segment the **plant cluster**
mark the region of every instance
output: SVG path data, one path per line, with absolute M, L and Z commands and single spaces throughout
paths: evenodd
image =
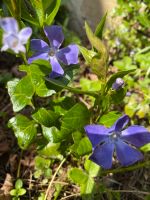
M 118 5 L 114 10 L 111 15 L 114 26 L 110 27 L 110 30 L 106 30 L 105 38 L 107 39 L 109 48 L 110 56 L 110 63 L 118 69 L 121 70 L 125 70 L 133 68 L 137 68 L 135 72 L 132 76 L 128 76 L 124 79 L 128 86 L 128 96 L 124 99 L 125 105 L 125 113 L 131 117 L 136 116 L 141 119 L 145 118 L 149 118 L 150 108 L 149 106 L 150 102 L 149 94 L 150 76 L 149 67 L 150 63 L 149 59 L 150 51 L 149 45 L 150 28 L 149 30 L 150 24 L 150 5 L 149 1 L 144 0 L 140 0 L 136 1 L 132 0 L 126 1 L 118 0 Z

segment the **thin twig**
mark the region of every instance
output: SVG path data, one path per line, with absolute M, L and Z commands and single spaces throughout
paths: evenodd
M 61 200 L 65 200 L 75 196 L 79 196 L 80 194 L 81 193 L 77 193 L 75 194 L 69 195 L 60 199 Z
M 146 195 L 150 195 L 150 192 L 141 191 L 135 190 L 107 190 L 106 193 L 108 191 L 113 193 L 114 192 L 127 193 L 138 193 Z
M 64 162 L 65 162 L 66 158 L 64 158 L 58 167 L 51 180 L 46 191 L 46 193 L 44 199 L 45 200 L 46 200 L 50 189 L 52 185 L 57 174 Z

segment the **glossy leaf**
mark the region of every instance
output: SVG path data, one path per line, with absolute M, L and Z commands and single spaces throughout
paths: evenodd
M 42 125 L 47 126 L 45 127 L 50 127 L 56 124 L 57 122 L 57 118 L 58 120 L 59 115 L 54 112 L 50 110 L 46 110 L 45 108 L 40 108 L 37 112 L 32 115 L 33 119 Z
M 55 93 L 55 91 L 48 88 L 47 87 L 45 83 L 44 78 L 51 70 L 50 66 L 48 67 L 44 65 L 43 66 L 34 64 L 29 65 L 31 66 L 21 65 L 19 70 L 24 71 L 28 74 L 20 80 L 21 81 L 15 79 L 14 81 L 9 81 L 7 85 L 8 89 L 8 92 L 10 96 L 12 104 L 13 104 L 13 110 L 16 112 L 20 111 L 23 108 L 27 105 L 31 105 L 32 107 L 32 103 L 31 101 L 34 94 L 35 93 L 41 97 L 46 97 L 51 95 Z
M 72 107 L 64 116 L 62 120 L 61 132 L 63 136 L 67 136 L 70 133 L 74 131 L 81 130 L 83 130 L 83 128 L 87 123 L 88 125 L 90 117 L 90 113 L 89 111 L 86 107 L 86 106 L 80 103 L 78 103 Z
M 32 104 L 31 100 L 34 93 L 34 89 L 29 77 L 24 77 L 23 79 L 19 81 L 18 79 L 14 79 L 14 80 L 8 82 L 7 84 L 8 92 L 10 96 L 11 101 L 13 105 L 13 108 L 14 112 L 17 112 L 24 108 L 27 105 L 32 105 Z
M 54 126 L 49 128 L 49 127 L 42 126 L 42 131 L 43 135 L 48 141 L 49 142 L 57 143 L 58 142 L 61 140 L 61 134 L 59 130 L 55 127 Z
M 37 133 L 37 128 L 35 127 L 37 127 L 36 123 L 32 120 L 30 120 L 26 117 L 20 114 L 18 114 L 18 115 L 14 117 L 9 120 L 9 125 L 8 123 L 9 127 L 11 127 L 14 131 L 14 133 L 18 141 L 18 145 L 19 145 L 21 149 L 27 149 L 28 147 L 33 141 Z

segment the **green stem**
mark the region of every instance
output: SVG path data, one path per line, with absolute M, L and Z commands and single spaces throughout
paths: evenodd
M 150 161 L 146 161 L 142 163 L 140 163 L 136 165 L 131 166 L 122 168 L 114 169 L 109 170 L 101 171 L 100 175 L 102 176 L 106 175 L 110 173 L 114 174 L 121 173 L 129 171 L 131 171 L 141 168 L 145 167 L 150 165 Z
M 63 85 L 60 84 L 55 81 L 52 80 L 48 78 L 46 78 L 44 79 L 51 83 L 63 89 L 65 89 L 71 92 L 78 94 L 82 94 L 92 96 L 96 98 L 98 97 L 98 92 L 85 91 L 78 89 Z
M 17 172 L 17 178 L 21 177 L 20 176 L 21 163 L 22 156 L 23 154 L 23 150 L 21 150 L 21 154 L 20 155 L 18 167 Z
M 27 58 L 26 60 L 26 55 L 24 53 L 20 53 L 20 55 L 22 58 L 25 64 L 28 65 Z
M 96 92 L 84 91 L 79 89 L 73 88 L 66 86 L 63 88 L 66 89 L 71 92 L 78 94 L 82 94 L 91 96 L 96 97 L 97 97 L 97 93 Z

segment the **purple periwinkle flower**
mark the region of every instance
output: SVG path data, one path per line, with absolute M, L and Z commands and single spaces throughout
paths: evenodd
M 64 40 L 64 37 L 61 26 L 54 25 L 52 26 L 46 26 L 44 29 L 45 34 L 47 37 L 49 41 L 50 45 L 49 45 L 44 41 L 40 39 L 35 39 L 31 40 L 31 49 L 36 52 L 33 56 L 28 59 L 28 63 L 30 63 L 34 60 L 41 59 L 47 60 L 51 63 L 52 69 L 50 76 L 52 78 L 58 77 L 64 74 L 64 71 L 60 63 L 62 63 L 66 65 L 75 64 L 79 63 L 78 62 L 78 50 L 79 52 L 77 45 L 73 44 L 71 44 L 64 48 L 60 49 L 60 47 Z
M 125 116 L 120 117 L 111 128 L 106 128 L 105 126 L 92 124 L 94 125 L 89 125 L 85 126 L 85 130 L 92 144 L 93 148 L 93 152 L 89 159 L 106 169 L 108 169 L 112 167 L 112 158 L 114 154 L 114 152 L 117 159 L 118 159 L 122 166 L 127 166 L 132 164 L 144 158 L 141 152 L 136 149 L 137 148 L 142 146 L 148 143 L 150 143 L 150 132 L 142 126 L 135 125 L 129 126 L 129 127 L 125 129 L 125 127 L 129 121 L 129 117 L 127 115 L 123 115 Z
M 113 84 L 112 85 L 112 89 L 115 90 L 119 90 L 121 87 L 122 89 L 122 87 L 124 84 L 124 80 L 121 78 L 117 78 Z
M 1 51 L 5 51 L 9 49 L 10 49 L 16 53 L 23 52 L 25 53 L 26 49 L 25 50 L 24 44 L 26 44 L 28 40 L 32 33 L 32 29 L 29 27 L 24 28 L 19 31 L 19 28 L 17 22 L 14 18 L 8 17 L 6 18 L 1 18 L 0 21 L 0 26 L 3 30 L 4 31 L 3 35 L 3 39 L 2 41 L 3 45 L 1 49 Z

